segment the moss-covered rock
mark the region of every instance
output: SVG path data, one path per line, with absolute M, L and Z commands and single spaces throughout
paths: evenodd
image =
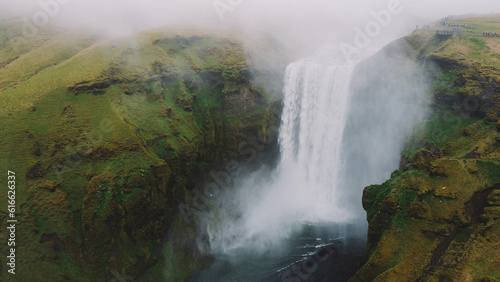
M 239 151 L 247 138 L 255 136 L 259 145 L 271 152 L 276 144 L 275 135 L 259 138 L 270 131 L 269 113 L 276 93 L 258 87 L 251 73 L 263 71 L 250 60 L 241 40 L 231 35 L 190 32 L 149 32 L 127 38 L 103 40 L 91 35 L 74 35 L 43 29 L 33 38 L 23 38 L 20 33 L 22 22 L 0 22 L 0 36 L 3 43 L 0 47 L 0 134 L 7 137 L 0 142 L 0 170 L 17 172 L 17 218 L 22 224 L 18 232 L 19 263 L 17 267 L 18 277 L 24 281 L 48 280 L 52 281 L 71 280 L 83 281 L 120 279 L 125 276 L 140 279 L 163 279 L 165 264 L 173 272 L 170 281 L 182 281 L 198 268 L 206 267 L 211 260 L 197 251 L 194 238 L 186 239 L 185 234 L 197 234 L 197 224 L 185 222 L 179 214 L 178 205 L 189 202 L 194 190 L 210 177 L 210 170 L 227 161 L 243 158 Z M 270 49 L 259 51 L 269 56 L 272 52 L 279 59 L 279 53 Z M 6 206 L 1 209 L 0 219 L 6 221 Z M 0 251 L 7 254 L 7 244 L 1 244 Z M 7 271 L 1 271 L 0 280 L 6 280 Z M 6 202 L 6 191 L 0 197 Z
M 431 75 L 433 82 L 431 93 L 434 99 L 432 116 L 415 130 L 402 155 L 401 168 L 383 185 L 366 187 L 363 199 L 369 222 L 368 247 L 364 264 L 351 281 L 496 281 L 500 279 L 500 231 L 499 211 L 500 159 L 498 121 L 500 114 L 500 70 L 498 66 L 498 42 L 490 38 L 481 38 L 479 31 L 484 27 L 500 26 L 497 18 L 472 18 L 460 20 L 470 22 L 470 29 L 465 30 L 462 39 L 452 37 L 444 42 L 436 38 L 433 30 L 419 31 L 387 47 L 389 51 L 400 52 L 399 44 L 411 45 L 413 51 L 406 51 L 407 56 L 414 58 Z

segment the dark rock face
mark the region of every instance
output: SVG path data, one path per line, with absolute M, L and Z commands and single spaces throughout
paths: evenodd
M 431 143 L 434 145 L 428 146 L 427 146 L 417 151 L 412 161 L 412 165 L 416 168 L 419 169 L 426 170 L 430 169 L 430 164 L 431 162 L 440 158 L 442 154 L 439 148 L 437 148 L 435 144 Z

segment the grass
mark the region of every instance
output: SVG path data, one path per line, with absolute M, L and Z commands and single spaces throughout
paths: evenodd
M 474 37 L 470 37 L 466 39 L 473 44 L 479 48 L 479 50 L 484 51 L 489 49 L 489 47 L 487 45 L 486 40 Z
M 451 281 L 486 280 L 493 277 L 498 278 L 497 261 L 483 257 L 498 257 L 498 219 L 484 218 L 478 222 L 471 222 L 477 214 L 471 214 L 473 205 L 485 205 L 473 196 L 500 183 L 499 168 L 500 153 L 498 141 L 500 136 L 497 125 L 498 119 L 498 102 L 495 97 L 486 101 L 488 91 L 500 81 L 500 55 L 500 38 L 489 38 L 482 35 L 483 31 L 500 32 L 500 17 L 455 18 L 450 24 L 467 24 L 468 28 L 461 29 L 462 37 L 454 36 L 446 40 L 437 39 L 435 31 L 442 28 L 436 24 L 429 30 L 419 30 L 404 39 L 410 47 L 402 50 L 417 61 L 428 71 L 433 82 L 430 92 L 436 98 L 433 104 L 433 115 L 416 128 L 408 140 L 402 155 L 405 165 L 383 184 L 365 188 L 363 202 L 370 221 L 367 262 L 352 280 L 380 281 L 421 280 L 436 281 L 445 277 Z M 482 102 L 478 108 L 471 112 L 464 111 L 461 101 L 474 96 Z M 437 154 L 419 162 L 415 161 L 416 152 L 425 148 Z M 440 149 L 439 153 L 429 144 L 434 144 Z M 444 249 L 435 248 L 440 244 Z
M 438 22 L 432 25 L 430 29 L 417 31 L 405 39 L 412 46 L 416 47 L 414 57 L 418 54 L 423 57 L 436 56 L 443 58 L 453 58 L 459 60 L 465 60 L 474 63 L 479 63 L 484 66 L 493 67 L 500 65 L 500 57 L 497 55 L 500 54 L 500 37 L 486 37 L 481 34 L 485 31 L 490 32 L 500 32 L 498 17 L 494 16 L 482 16 L 484 17 L 457 18 L 450 21 L 450 25 L 467 24 L 467 28 L 461 28 L 462 38 L 458 36 L 453 36 L 449 39 L 445 40 L 439 40 L 435 35 L 436 30 L 440 30 L 444 29 Z
M 56 281 L 64 277 L 78 279 L 84 271 L 89 279 L 113 278 L 108 268 L 126 268 L 137 272 L 129 274 L 137 276 L 159 261 L 150 242 L 153 238 L 161 238 L 173 221 L 177 204 L 188 196 L 187 187 L 193 187 L 199 180 L 192 177 L 196 169 L 207 172 L 224 157 L 233 156 L 237 150 L 236 136 L 245 128 L 261 128 L 262 120 L 249 121 L 247 116 L 265 117 L 265 106 L 251 107 L 243 113 L 228 110 L 235 106 L 226 102 L 227 89 L 251 89 L 255 92 L 264 92 L 249 85 L 247 57 L 239 41 L 231 36 L 221 34 L 177 33 L 159 31 L 140 34 L 134 37 L 106 40 L 84 34 L 66 34 L 45 30 L 30 38 L 21 38 L 16 23 L 0 23 L 0 47 L 0 136 L 0 170 L 16 171 L 18 191 L 17 205 L 23 209 L 18 218 L 29 226 L 20 235 L 25 253 L 34 259 L 19 265 L 20 272 L 30 275 L 28 269 L 45 269 L 44 278 Z M 64 250 L 52 250 L 50 241 L 45 244 L 37 243 L 50 234 L 57 234 L 65 246 Z M 193 247 L 187 245 L 180 249 L 176 247 L 171 263 L 175 267 L 189 259 L 191 254 L 178 253 Z M 134 266 L 138 256 L 145 259 L 145 265 Z M 26 177 L 30 168 L 36 168 L 33 180 Z M 192 272 L 192 268 L 178 272 L 181 278 Z M 46 180 L 55 185 L 55 191 L 48 191 Z M 200 256 L 200 265 L 206 266 L 206 257 Z M 51 254 L 47 260 L 36 259 L 45 254 Z M 171 42 L 166 44 L 156 42 L 166 38 Z M 174 231 L 181 234 L 186 226 Z M 171 38 L 182 38 L 180 44 Z M 88 263 L 95 266 L 89 271 Z M 3 192 L 0 201 L 7 196 Z

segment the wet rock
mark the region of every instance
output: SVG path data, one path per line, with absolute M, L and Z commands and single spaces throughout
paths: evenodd
M 488 200 L 488 204 L 494 206 L 500 206 L 500 190 L 496 189 L 498 190 L 493 190 L 491 194 L 489 195 Z
M 441 225 L 436 227 L 434 226 L 422 226 L 421 231 L 429 235 L 434 236 L 448 237 L 451 235 L 452 227 L 449 225 Z
M 169 109 L 164 109 L 160 110 L 159 114 L 158 112 L 158 117 L 162 118 L 171 117 L 172 117 L 173 111 L 173 109 L 171 108 L 167 108 Z
M 423 148 L 417 151 L 412 161 L 413 166 L 416 168 L 424 170 L 428 170 L 432 167 L 432 162 L 442 157 L 442 152 L 434 143 L 430 143 Z
M 39 242 L 42 244 L 47 244 L 51 246 L 56 252 L 63 251 L 64 249 L 64 242 L 61 240 L 59 238 L 56 232 L 51 234 L 43 234 Z
M 431 152 L 433 156 L 437 158 L 441 158 L 442 156 L 442 152 L 438 146 L 433 142 L 431 142 L 425 146 L 425 150 L 426 149 L 430 152 Z
M 89 93 L 95 95 L 101 95 L 105 93 L 107 88 L 117 81 L 113 79 L 105 78 L 101 78 L 93 81 L 84 81 L 77 83 L 73 86 L 72 87 L 68 87 L 68 91 L 73 94 L 76 95 L 85 94 Z
M 56 181 L 45 180 L 37 186 L 39 187 L 37 188 L 44 189 L 45 189 L 51 192 L 57 191 L 55 190 L 60 187 L 60 183 Z
M 262 108 L 265 103 L 265 99 L 261 96 L 259 92 L 258 92 L 253 89 L 246 88 L 242 88 L 237 91 L 230 92 L 225 95 L 225 99 L 229 109 L 233 113 L 238 113 L 252 111 L 258 108 Z
M 484 213 L 485 214 L 481 215 L 481 219 L 485 221 L 493 221 L 499 219 L 500 219 L 500 206 L 496 206 L 492 207 L 485 207 L 484 209 Z
M 469 127 L 468 127 L 464 130 L 463 135 L 468 137 L 471 136 L 472 132 L 472 129 Z
M 26 179 L 28 180 L 32 180 L 43 177 L 44 175 L 43 169 L 42 168 L 40 164 L 40 162 L 36 162 L 34 163 L 28 167 L 28 169 L 26 173 Z
M 392 194 L 391 194 L 384 200 L 383 205 L 383 207 L 382 207 L 384 211 L 391 213 L 395 212 L 397 210 L 399 205 L 398 200 L 396 196 Z
M 424 196 L 433 191 L 434 190 L 430 187 L 426 186 L 422 186 L 418 191 L 418 196 Z
M 39 157 L 41 156 L 41 146 L 38 140 L 34 134 L 32 132 L 28 131 L 27 132 L 27 136 L 31 141 L 32 139 L 32 146 L 30 150 L 30 151 L 34 156 Z
M 420 201 L 413 201 L 410 207 L 410 215 L 413 217 L 421 219 L 429 219 L 431 216 L 430 208 L 428 204 L 426 202 Z
M 444 187 L 439 187 L 435 188 L 434 195 L 436 197 L 440 198 L 453 199 L 457 199 L 459 196 L 459 190 L 457 187 L 453 186 L 442 186 Z
M 472 151 L 471 151 L 463 156 L 462 159 L 476 159 L 480 158 L 481 154 L 479 152 L 479 147 L 474 148 Z

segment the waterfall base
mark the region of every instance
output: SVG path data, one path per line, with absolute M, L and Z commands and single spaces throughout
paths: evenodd
M 200 272 L 193 276 L 191 281 L 219 281 L 223 282 L 238 281 L 287 281 L 291 282 L 310 281 L 346 281 L 355 274 L 363 257 L 366 239 L 353 237 L 349 234 L 356 234 L 359 227 L 352 225 L 335 225 L 331 223 L 304 224 L 300 231 L 295 232 L 277 249 L 270 249 L 264 254 L 251 253 L 246 249 L 234 250 L 230 253 L 215 254 L 215 261 L 209 269 Z

